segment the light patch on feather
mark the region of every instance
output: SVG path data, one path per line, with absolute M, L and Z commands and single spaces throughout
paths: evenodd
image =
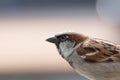
M 84 41 L 84 43 L 83 47 L 85 46 L 89 46 L 87 45 L 89 44 L 91 40 L 89 39 L 88 39 Z
M 87 56 L 84 55 L 80 56 L 81 58 L 85 59 L 86 57 Z
M 85 54 L 87 56 L 92 56 L 96 54 L 96 52 L 93 52 Z
M 118 45 L 117 46 L 120 50 L 120 45 Z

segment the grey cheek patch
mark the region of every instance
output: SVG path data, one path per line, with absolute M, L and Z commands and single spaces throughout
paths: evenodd
M 75 44 L 75 42 L 71 41 L 66 41 L 67 45 L 67 48 L 73 48 Z
M 74 48 L 75 44 L 75 42 L 73 42 L 72 48 Z
M 73 41 L 69 41 L 70 45 L 68 45 L 72 47 L 70 48 L 74 48 L 75 44 L 75 42 Z

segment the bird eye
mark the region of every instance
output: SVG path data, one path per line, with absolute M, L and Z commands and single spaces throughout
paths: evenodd
M 60 39 L 60 41 L 65 41 L 67 39 L 66 36 L 62 36 L 58 39 Z

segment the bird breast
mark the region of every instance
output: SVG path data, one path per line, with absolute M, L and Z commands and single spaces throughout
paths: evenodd
M 84 61 L 80 56 L 79 57 L 75 51 L 74 54 L 73 54 L 69 57 L 69 61 L 68 62 L 73 64 L 70 64 L 75 70 L 77 72 L 81 75 L 89 79 L 90 80 L 120 80 L 120 63 L 119 62 L 115 62 L 109 63 L 111 62 L 97 63 L 93 63 Z

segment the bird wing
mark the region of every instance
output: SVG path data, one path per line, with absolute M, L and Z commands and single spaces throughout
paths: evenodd
M 92 62 L 99 62 L 114 61 L 120 61 L 120 47 L 115 44 L 107 42 L 108 41 L 94 39 L 91 39 L 84 41 L 82 46 L 80 46 L 77 50 L 79 56 L 83 58 L 84 58 L 84 60 Z

